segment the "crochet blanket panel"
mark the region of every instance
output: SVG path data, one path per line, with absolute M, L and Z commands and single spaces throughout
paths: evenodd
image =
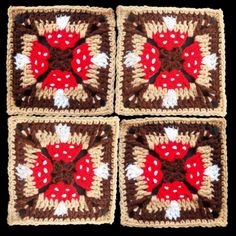
M 128 115 L 142 115 L 146 114 L 157 115 L 224 115 L 226 107 L 224 80 L 225 61 L 224 54 L 224 34 L 223 15 L 220 10 L 183 8 L 133 7 L 125 7 L 121 6 L 117 8 L 118 22 L 118 29 L 119 33 L 118 40 L 117 65 L 118 65 L 117 76 L 117 97 L 116 110 L 119 114 Z
M 68 121 L 64 118 L 12 118 L 9 120 L 10 134 L 10 139 L 9 148 L 10 152 L 9 169 L 10 196 L 8 222 L 10 224 L 76 224 L 91 223 L 96 224 L 107 223 L 111 223 L 114 217 L 116 178 L 116 150 L 118 130 L 118 119 L 114 118 L 110 118 L 82 119 L 71 119 Z
M 162 227 L 225 226 L 227 222 L 227 175 L 225 125 L 225 120 L 178 119 L 162 118 L 155 118 L 151 119 L 129 120 L 122 122 L 121 129 L 120 154 L 120 180 L 121 202 L 121 221 L 123 225 L 142 227 Z
M 25 7 L 15 7 L 9 8 L 8 58 L 8 110 L 10 114 L 21 113 L 27 114 L 31 113 L 38 114 L 63 114 L 68 115 L 79 114 L 87 115 L 108 114 L 113 112 L 113 93 L 114 71 L 115 45 L 114 17 L 112 9 L 80 7 L 63 7 L 33 7 L 29 8 Z

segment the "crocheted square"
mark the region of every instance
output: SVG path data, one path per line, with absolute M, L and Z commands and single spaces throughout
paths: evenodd
M 116 113 L 124 115 L 206 115 L 204 116 L 215 115 L 222 116 L 226 114 L 225 79 L 225 71 L 224 30 L 223 15 L 222 10 L 181 8 L 135 7 L 129 7 L 119 6 L 117 10 L 118 20 L 118 29 L 119 33 L 118 37 L 117 70 Z
M 10 199 L 8 209 L 8 224 L 13 225 L 72 224 L 95 224 L 112 223 L 114 219 L 115 201 L 116 192 L 117 160 L 118 118 L 70 118 L 70 121 L 66 118 L 13 117 L 9 119 L 9 167 L 8 165 Z
M 45 115 L 94 115 L 111 114 L 113 111 L 113 107 L 115 67 L 115 23 L 113 10 L 111 9 L 83 6 L 55 6 L 51 7 L 10 7 L 8 13 L 9 15 L 7 68 L 8 102 L 8 114 L 21 114 L 32 115 L 36 114 Z
M 123 120 L 121 127 L 120 155 L 119 159 L 121 207 L 121 223 L 126 226 L 139 227 L 194 227 L 199 226 L 204 227 L 227 226 L 227 164 L 226 141 L 226 123 L 224 119 L 162 118 L 145 118 L 147 119 Z

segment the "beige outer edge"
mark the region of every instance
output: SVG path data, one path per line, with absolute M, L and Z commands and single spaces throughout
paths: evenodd
M 52 225 L 85 224 L 106 224 L 104 223 L 112 224 L 114 220 L 115 212 L 116 195 L 117 173 L 117 151 L 119 132 L 119 118 L 117 117 L 102 118 L 102 117 L 76 118 L 70 118 L 69 121 L 67 117 L 44 117 L 34 117 L 21 116 L 17 117 L 9 117 L 8 124 L 9 136 L 8 138 L 9 152 L 8 173 L 9 183 L 8 187 L 10 198 L 8 206 L 8 225 Z M 14 207 L 15 201 L 17 197 L 15 191 L 15 177 L 14 173 L 15 155 L 15 130 L 17 123 L 21 122 L 33 123 L 42 122 L 48 123 L 51 122 L 69 122 L 77 124 L 107 124 L 111 125 L 114 133 L 113 136 L 114 139 L 112 145 L 112 160 L 113 170 L 111 182 L 111 197 L 110 208 L 107 215 L 100 217 L 97 219 L 65 219 L 46 219 L 40 220 L 31 218 L 29 219 L 20 219 Z
M 162 115 L 160 116 L 169 115 L 167 116 L 176 115 L 183 115 L 190 116 L 194 115 L 203 116 L 209 116 L 213 115 L 218 116 L 225 116 L 227 104 L 225 90 L 225 36 L 224 31 L 223 12 L 221 9 L 217 10 L 206 8 L 201 9 L 189 8 L 162 7 L 154 7 L 142 6 L 144 7 L 132 6 L 129 7 L 125 6 L 118 6 L 116 11 L 117 15 L 118 38 L 117 47 L 117 52 L 116 63 L 117 67 L 116 86 L 116 113 L 120 115 L 127 115 L 131 116 L 136 115 Z M 149 13 L 173 13 L 194 13 L 199 14 L 206 13 L 217 18 L 219 26 L 219 36 L 220 40 L 219 51 L 221 64 L 220 65 L 220 89 L 220 102 L 219 107 L 214 109 L 200 108 L 187 108 L 183 109 L 179 108 L 173 110 L 163 109 L 151 109 L 125 108 L 123 103 L 122 86 L 123 77 L 124 73 L 123 70 L 122 59 L 124 55 L 124 46 L 123 44 L 125 32 L 124 31 L 123 25 L 125 18 L 131 11 L 136 14 Z
M 8 10 L 8 15 L 9 19 L 8 24 L 7 49 L 7 61 L 6 65 L 7 73 L 7 111 L 9 115 L 43 115 L 66 116 L 86 116 L 103 115 L 112 114 L 113 110 L 114 93 L 115 71 L 115 56 L 116 52 L 115 29 L 115 19 L 113 10 L 110 8 L 104 8 L 84 6 L 49 6 L 27 7 L 23 6 L 15 7 L 11 6 Z M 29 12 L 35 13 L 38 12 L 45 12 L 60 11 L 58 10 L 69 11 L 67 12 L 76 11 L 85 12 L 97 14 L 103 14 L 107 17 L 109 25 L 109 38 L 111 51 L 110 54 L 109 75 L 108 84 L 107 99 L 106 106 L 96 109 L 68 109 L 60 110 L 44 108 L 20 108 L 16 106 L 13 97 L 13 91 L 12 84 L 13 74 L 12 76 L 13 68 L 13 20 L 15 15 L 20 13 Z
M 120 194 L 121 198 L 120 202 L 121 212 L 121 224 L 125 226 L 134 227 L 142 227 L 165 228 L 169 227 L 176 228 L 183 227 L 183 228 L 200 226 L 203 227 L 215 227 L 217 226 L 224 227 L 228 224 L 227 217 L 228 212 L 227 205 L 227 199 L 228 195 L 227 191 L 228 185 L 227 157 L 226 142 L 226 120 L 222 118 L 181 118 L 177 117 L 175 118 L 151 118 L 139 119 L 123 120 L 121 123 L 121 128 L 119 150 L 119 172 Z M 161 221 L 140 221 L 130 218 L 128 215 L 126 196 L 125 181 L 125 170 L 124 166 L 125 150 L 125 136 L 129 127 L 132 126 L 136 126 L 146 124 L 168 124 L 168 122 L 173 122 L 189 124 L 204 124 L 209 123 L 217 126 L 221 131 L 222 144 L 221 145 L 222 153 L 221 157 L 222 169 L 222 208 L 220 214 L 218 218 L 214 220 L 185 220 L 180 222 L 166 221 L 167 222 Z

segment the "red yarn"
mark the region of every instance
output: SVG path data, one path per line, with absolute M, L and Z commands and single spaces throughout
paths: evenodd
M 160 72 L 154 84 L 157 87 L 164 89 L 164 88 L 169 89 L 178 89 L 182 88 L 182 89 L 191 87 L 189 82 L 181 72 L 177 70 L 173 70 L 170 72 L 166 71 Z
M 74 47 L 76 42 L 80 39 L 80 34 L 75 32 L 68 31 L 64 29 L 63 30 L 59 30 L 45 33 L 44 35 L 50 45 L 61 50 L 66 50 L 66 49 Z
M 174 201 L 192 199 L 192 195 L 183 182 L 175 181 L 173 183 L 167 182 L 169 183 L 163 183 L 158 192 L 157 197 L 159 199 L 167 200 L 171 201 L 176 200 Z
M 163 175 L 161 168 L 161 162 L 156 158 L 151 155 L 147 155 L 144 164 L 145 166 L 142 168 L 143 172 L 142 176 L 144 176 L 147 183 L 147 191 L 150 192 L 158 185 L 160 184 L 162 179 Z
M 29 59 L 30 57 L 31 65 L 32 72 L 35 78 L 37 78 L 42 74 L 47 71 L 48 67 L 48 63 L 47 59 L 50 58 L 50 54 L 47 48 L 39 43 L 38 41 L 33 41 L 32 44 L 33 44 L 31 49 Z
M 64 201 L 62 202 L 70 201 L 73 199 L 79 199 L 79 195 L 74 187 L 70 185 L 68 185 L 63 182 L 59 182 L 55 184 L 51 184 L 47 190 L 46 190 L 44 194 L 44 198 L 48 198 L 46 199 L 51 200 L 57 201 L 56 200 L 59 202 Z
M 71 64 L 72 67 L 75 73 L 77 73 L 83 80 L 87 80 L 87 73 L 88 73 L 92 63 L 91 60 L 92 57 L 91 54 L 89 47 L 87 43 L 85 43 L 75 48 L 73 52 L 73 58 Z
M 70 162 L 74 160 L 82 148 L 82 146 L 81 144 L 65 143 L 59 142 L 61 143 L 56 143 L 47 145 L 46 147 L 52 159 L 55 160 L 59 161 L 61 160 L 65 162 Z
M 140 54 L 141 59 L 140 63 L 141 63 L 145 73 L 145 79 L 150 79 L 154 74 L 158 72 L 159 68 L 160 68 L 161 62 L 159 58 L 159 52 L 157 48 L 148 43 L 145 43 L 144 46 L 144 51 L 143 49 L 141 56 Z
M 201 54 L 201 50 L 198 42 L 195 42 L 183 50 L 182 57 L 185 61 L 183 65 L 186 72 L 188 73 L 195 78 L 196 78 L 200 75 L 199 74 L 201 67 L 202 58 Z
M 195 155 L 188 159 L 185 163 L 184 168 L 186 171 L 186 180 L 193 186 L 198 190 L 199 190 L 201 186 L 203 181 L 204 171 L 205 169 L 204 164 L 202 160 L 201 153 L 197 152 Z
M 77 161 L 76 166 L 76 172 L 74 175 L 75 182 L 80 186 L 84 188 L 87 192 L 88 191 L 92 188 L 91 187 L 93 181 L 94 173 L 93 163 L 91 158 L 89 154 L 87 154 L 79 160 Z
M 76 82 L 75 78 L 71 72 L 67 72 L 67 71 L 64 72 L 60 70 L 52 70 L 45 79 L 42 84 L 42 88 L 48 87 L 46 88 L 61 89 L 65 89 L 74 88 L 78 86 L 77 82 Z
M 34 177 L 34 180 L 36 188 L 41 188 L 51 182 L 51 173 L 53 168 L 51 163 L 49 159 L 42 154 L 41 152 L 37 152 L 36 154 L 37 158 L 36 161 L 31 169 L 33 172 L 32 176 Z
M 177 47 L 181 47 L 184 43 L 185 42 L 188 35 L 186 34 L 188 33 L 182 33 L 179 31 L 176 32 L 174 31 L 167 30 L 167 32 L 161 31 L 163 32 L 158 32 L 155 34 L 153 34 L 153 40 L 157 43 L 160 48 L 164 48 L 167 50 L 171 50 Z
M 161 159 L 166 160 L 172 162 L 176 159 L 182 159 L 187 153 L 190 146 L 189 143 L 187 143 L 183 144 L 182 142 L 178 142 L 174 141 L 175 142 L 169 141 L 169 142 L 156 145 L 154 146 L 156 153 L 158 153 Z

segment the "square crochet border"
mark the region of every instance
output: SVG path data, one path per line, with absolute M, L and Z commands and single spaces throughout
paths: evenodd
M 7 75 L 7 111 L 9 115 L 44 115 L 69 116 L 69 115 L 73 116 L 77 115 L 82 116 L 107 115 L 112 113 L 114 109 L 113 105 L 114 99 L 114 93 L 115 71 L 115 64 L 116 44 L 115 40 L 116 36 L 115 29 L 115 20 L 114 11 L 110 8 L 106 8 L 83 6 L 59 6 L 48 6 L 26 7 L 25 6 L 9 7 L 8 12 L 9 21 L 8 22 L 7 50 L 7 61 L 6 65 Z M 111 48 L 111 52 L 110 54 L 111 60 L 109 71 L 109 76 L 107 97 L 107 101 L 106 106 L 96 109 L 81 109 L 71 110 L 73 109 L 53 110 L 53 111 L 47 108 L 20 108 L 16 106 L 13 97 L 13 89 L 12 84 L 13 76 L 12 72 L 13 64 L 12 54 L 13 50 L 13 19 L 14 15 L 28 11 L 33 12 L 43 11 L 46 12 L 55 11 L 59 10 L 69 11 L 72 10 L 77 10 L 83 12 L 93 13 L 98 14 L 104 14 L 108 17 L 110 35 L 109 37 Z
M 116 82 L 116 105 L 115 110 L 117 114 L 122 115 L 127 115 L 131 116 L 138 115 L 149 115 L 172 116 L 176 115 L 185 116 L 183 115 L 190 116 L 196 115 L 203 116 L 226 116 L 226 108 L 227 104 L 225 90 L 225 43 L 224 30 L 223 13 L 221 9 L 217 10 L 206 8 L 199 9 L 193 8 L 162 7 L 136 6 L 118 6 L 116 11 L 117 17 L 118 36 L 117 45 L 117 50 L 116 63 L 117 67 Z M 123 25 L 126 15 L 131 12 L 140 14 L 148 12 L 151 13 L 158 13 L 156 12 L 161 11 L 165 13 L 169 13 L 173 12 L 178 13 L 205 13 L 216 16 L 218 20 L 220 25 L 219 32 L 220 30 L 220 42 L 221 40 L 220 49 L 221 53 L 220 76 L 220 103 L 218 108 L 214 109 L 199 108 L 183 109 L 178 108 L 173 110 L 161 109 L 128 108 L 124 107 L 123 100 L 122 88 L 123 74 L 124 74 L 123 69 L 122 60 L 124 52 L 124 47 L 123 43 L 124 37 L 124 30 Z
M 166 228 L 170 227 L 175 228 L 183 227 L 183 228 L 200 226 L 201 227 L 214 227 L 219 226 L 223 227 L 227 225 L 227 215 L 228 211 L 227 206 L 227 199 L 228 195 L 227 191 L 228 185 L 227 157 L 226 140 L 226 123 L 225 119 L 221 118 L 182 118 L 177 117 L 173 118 L 150 118 L 138 119 L 124 120 L 121 122 L 120 131 L 119 156 L 119 174 L 120 188 L 120 192 L 121 200 L 120 198 L 121 218 L 121 224 L 125 226 L 134 227 L 145 227 L 162 228 Z M 130 218 L 127 213 L 127 209 L 126 194 L 124 165 L 125 151 L 125 136 L 127 133 L 128 128 L 132 125 L 142 125 L 144 124 L 167 123 L 171 121 L 178 123 L 194 124 L 207 123 L 216 125 L 222 131 L 221 135 L 223 141 L 221 145 L 222 151 L 221 159 L 223 163 L 223 171 L 222 194 L 222 210 L 219 217 L 215 220 L 203 220 L 205 221 L 197 220 L 191 220 L 180 222 L 173 222 L 169 221 L 165 222 L 159 222 L 151 221 L 153 222 L 145 221 L 140 221 Z
M 112 189 L 110 207 L 108 216 L 99 217 L 96 221 L 96 219 L 85 219 L 79 220 L 61 219 L 55 220 L 51 219 L 39 220 L 33 219 L 23 220 L 18 218 L 14 207 L 16 196 L 17 198 L 14 188 L 15 183 L 15 179 L 13 171 L 16 156 L 14 146 L 15 148 L 15 129 L 17 124 L 21 122 L 28 122 L 32 123 L 43 122 L 68 122 L 68 117 L 35 117 L 19 116 L 17 117 L 10 117 L 8 120 L 8 128 L 9 132 L 8 141 L 9 154 L 8 169 L 8 174 L 9 184 L 8 189 L 10 197 L 8 207 L 8 216 L 7 220 L 9 225 L 65 225 L 72 224 L 76 225 L 83 224 L 106 224 L 104 223 L 112 224 L 114 220 L 116 204 L 115 206 L 116 199 L 117 179 L 117 151 L 118 147 L 119 127 L 119 118 L 117 117 L 101 118 L 103 117 L 75 118 L 69 118 L 73 123 L 84 124 L 97 124 L 102 123 L 111 125 L 114 132 L 113 136 L 114 140 L 112 144 L 112 156 L 113 170 L 111 182 Z

